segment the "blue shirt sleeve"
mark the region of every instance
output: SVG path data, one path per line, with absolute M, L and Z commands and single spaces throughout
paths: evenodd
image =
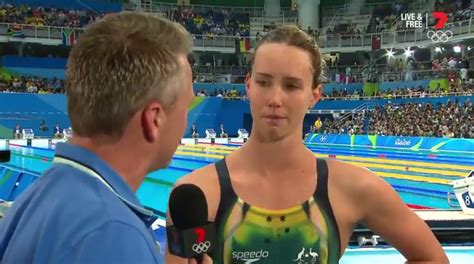
M 143 233 L 134 227 L 120 222 L 109 222 L 89 233 L 64 254 L 58 262 L 59 263 L 111 263 L 157 263 L 162 264 L 164 261 L 156 246 L 151 246 L 150 238 L 146 238 Z

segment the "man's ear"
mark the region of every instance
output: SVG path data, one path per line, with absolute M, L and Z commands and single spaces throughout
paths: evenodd
M 143 134 L 146 140 L 150 142 L 154 142 L 158 140 L 160 128 L 162 127 L 166 119 L 166 114 L 162 105 L 156 101 L 152 101 L 145 105 L 142 111 L 141 120 Z
M 318 84 L 316 88 L 313 88 L 311 92 L 312 92 L 312 96 L 309 109 L 310 108 L 313 108 L 315 106 L 322 96 L 323 92 L 322 84 Z
M 250 97 L 249 91 L 251 87 L 250 85 L 251 81 L 251 72 L 248 72 L 246 76 L 245 83 L 246 93 L 247 97 Z

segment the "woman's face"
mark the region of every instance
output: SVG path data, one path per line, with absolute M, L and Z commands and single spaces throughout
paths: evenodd
M 247 77 L 246 84 L 247 92 L 250 102 L 253 121 L 252 134 L 256 134 L 262 141 L 277 141 L 292 135 L 301 137 L 303 120 L 309 108 L 317 102 L 321 95 L 322 86 L 312 87 L 313 79 L 313 72 L 309 53 L 299 48 L 279 43 L 267 43 L 260 46 L 257 51 L 251 73 Z

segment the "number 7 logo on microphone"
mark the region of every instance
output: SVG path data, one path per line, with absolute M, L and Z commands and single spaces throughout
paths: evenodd
M 193 243 L 192 250 L 198 254 L 205 253 L 208 251 L 211 246 L 211 242 L 206 240 L 206 235 L 207 233 L 205 229 L 206 228 L 200 227 L 194 229 L 194 233 L 198 236 L 194 245 Z
M 200 243 L 205 241 L 206 235 L 206 230 L 204 228 L 200 227 L 199 228 L 195 228 L 194 231 L 194 232 L 198 237 L 196 241 L 196 243 Z

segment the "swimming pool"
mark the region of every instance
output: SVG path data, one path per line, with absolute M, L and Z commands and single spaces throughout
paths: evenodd
M 448 203 L 447 197 L 451 189 L 450 181 L 466 176 L 474 166 L 474 157 L 464 155 L 432 155 L 428 153 L 396 150 L 379 150 L 343 147 L 333 147 L 321 145 L 312 145 L 308 147 L 314 152 L 316 157 L 325 158 L 336 158 L 357 165 L 367 167 L 382 177 L 394 187 L 408 206 L 417 209 L 453 209 Z M 168 168 L 149 174 L 137 192 L 140 201 L 146 206 L 155 210 L 163 216 L 166 212 L 168 197 L 174 183 L 180 178 L 194 170 L 215 162 L 239 147 L 238 145 L 219 145 L 200 144 L 196 145 L 181 145 Z M 6 166 L 14 169 L 23 170 L 37 176 L 50 167 L 55 150 L 22 147 L 10 145 L 12 153 L 12 159 Z M 392 263 L 400 263 L 404 260 L 399 253 L 392 249 L 349 249 L 343 257 L 340 263 L 376 263 L 383 260 L 385 264 Z M 447 251 L 453 263 L 474 263 L 474 248 L 468 247 L 460 247 L 456 248 L 448 247 Z M 156 230 L 160 240 L 164 242 L 164 235 L 163 228 Z
M 335 158 L 370 169 L 390 183 L 408 205 L 418 209 L 451 209 L 452 207 L 448 204 L 447 197 L 451 189 L 450 181 L 466 176 L 474 166 L 474 156 L 466 156 L 460 157 L 444 155 L 439 155 L 435 158 L 428 158 L 428 155 L 406 151 L 386 150 L 381 151 L 369 150 L 363 150 L 355 148 L 331 148 L 324 146 L 311 146 L 310 149 L 314 152 L 316 157 L 327 158 Z M 239 147 L 235 145 L 201 145 L 181 145 L 168 168 L 149 174 L 137 192 L 142 204 L 161 212 L 166 212 L 167 198 L 173 185 L 178 179 L 196 169 L 200 168 L 216 161 Z M 55 150 L 10 146 L 12 153 L 12 160 L 7 164 L 15 168 L 31 171 L 40 174 L 51 166 L 51 161 Z

